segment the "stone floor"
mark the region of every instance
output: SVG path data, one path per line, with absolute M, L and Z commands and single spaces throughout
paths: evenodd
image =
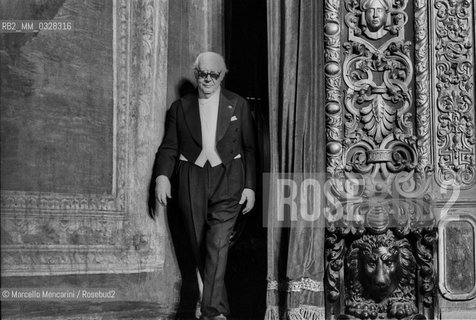
M 174 266 L 164 267 L 164 272 L 131 274 L 66 275 L 62 276 L 11 277 L 1 278 L 0 287 L 5 288 L 104 288 L 115 289 L 118 296 L 116 301 L 1 301 L 1 319 L 57 319 L 61 320 L 80 319 L 163 319 L 186 320 L 192 319 L 198 293 L 196 286 L 195 270 L 189 262 L 190 255 L 176 246 L 177 259 L 181 268 L 180 273 L 182 281 L 179 282 L 179 270 L 170 271 Z M 246 226 L 239 239 L 230 250 L 226 278 L 230 307 L 233 317 L 229 320 L 246 320 L 263 319 L 266 306 L 266 229 L 262 227 L 262 216 L 253 215 L 246 218 Z
M 169 315 L 170 311 L 162 309 L 159 304 L 133 301 L 122 301 L 95 303 L 96 302 L 6 302 L 4 300 L 1 304 L 1 319 L 6 320 L 14 319 L 43 320 L 112 320 L 119 319 L 150 320 L 164 320 L 168 319 L 181 320 L 189 320 L 194 319 L 192 314 L 178 314 Z M 262 319 L 261 315 L 258 317 L 240 316 L 231 318 L 230 320 L 241 320 Z
M 58 320 L 77 320 L 81 319 L 94 320 L 132 319 L 149 320 L 153 320 L 173 319 L 172 315 L 168 317 L 158 304 L 151 303 L 119 301 L 114 302 L 102 302 L 102 303 L 88 302 L 2 302 L 1 307 L 1 318 L 7 320 L 7 319 Z

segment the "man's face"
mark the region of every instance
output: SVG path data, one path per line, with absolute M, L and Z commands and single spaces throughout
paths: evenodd
M 385 8 L 380 1 L 376 0 L 371 0 L 365 12 L 365 16 L 368 27 L 370 31 L 375 32 L 377 31 L 385 25 L 387 16 L 387 12 Z
M 207 98 L 218 90 L 222 81 L 224 77 L 224 72 L 220 69 L 220 64 L 217 58 L 213 56 L 204 56 L 199 63 L 197 70 L 195 70 L 195 76 L 197 81 L 199 93 L 204 97 Z

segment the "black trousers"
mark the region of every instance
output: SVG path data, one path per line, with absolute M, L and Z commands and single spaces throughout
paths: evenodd
M 241 207 L 239 203 L 244 185 L 244 170 L 241 158 L 232 160 L 228 163 L 212 167 L 207 162 L 203 168 L 186 161 L 180 161 L 177 168 L 178 178 L 178 207 L 184 217 L 184 221 L 191 241 L 194 257 L 203 280 L 202 315 L 209 317 L 221 314 L 229 315 L 229 308 L 226 290 L 224 282 L 229 245 L 229 239 Z

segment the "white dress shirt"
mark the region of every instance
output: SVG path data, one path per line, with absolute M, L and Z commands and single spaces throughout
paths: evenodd
M 216 140 L 217 122 L 219 105 L 220 87 L 216 92 L 207 99 L 199 98 L 199 106 L 201 127 L 202 139 L 202 150 L 195 162 L 196 165 L 203 167 L 208 159 L 211 166 L 214 167 L 222 163 L 222 161 L 216 150 Z

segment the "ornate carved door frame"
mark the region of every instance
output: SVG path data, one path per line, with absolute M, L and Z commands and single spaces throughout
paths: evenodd
M 446 250 L 448 237 L 441 237 L 454 221 L 466 223 L 466 230 L 472 230 L 472 254 L 467 257 L 472 264 L 472 279 L 475 275 L 474 224 L 476 165 L 474 62 L 475 58 L 475 7 L 473 1 L 421 0 L 325 0 L 325 60 L 327 163 L 327 174 L 332 183 L 332 191 L 339 204 L 328 202 L 326 207 L 335 217 L 326 229 L 326 319 L 383 318 L 433 319 L 438 313 L 438 304 L 441 299 L 438 295 L 438 271 L 440 291 L 447 300 L 467 300 L 475 297 L 476 283 L 460 292 L 448 283 L 447 268 L 449 256 Z M 437 270 L 437 250 L 441 269 Z

